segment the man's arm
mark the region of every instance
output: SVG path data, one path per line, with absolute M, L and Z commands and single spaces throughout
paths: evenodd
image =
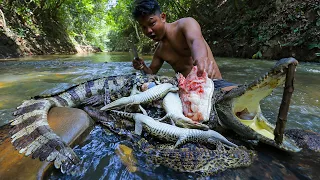
M 158 55 L 158 51 L 156 50 L 154 54 L 153 59 L 149 67 L 149 68 L 152 72 L 152 74 L 157 74 L 157 73 L 162 66 L 164 62 Z
M 181 19 L 179 25 L 185 37 L 192 54 L 193 59 L 197 65 L 198 69 L 198 76 L 202 75 L 203 71 L 207 71 L 209 78 L 216 78 L 216 70 L 217 66 L 213 57 L 211 58 L 208 57 L 208 53 L 209 53 L 207 49 L 206 43 L 203 37 L 200 26 L 196 20 L 192 18 L 183 18 L 185 19 Z M 210 52 L 212 55 L 211 51 Z
M 133 60 L 133 67 L 138 70 L 142 70 L 147 74 L 156 74 L 159 70 L 163 64 L 164 62 L 157 54 L 157 49 L 156 52 L 155 52 L 151 63 L 149 67 L 146 66 L 143 59 L 139 58 L 139 60 Z

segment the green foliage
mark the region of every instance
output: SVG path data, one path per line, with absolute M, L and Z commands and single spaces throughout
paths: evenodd
M 78 1 L 66 0 L 59 9 L 59 18 L 66 28 L 68 33 L 72 37 L 81 45 L 92 45 L 102 48 L 100 49 L 105 49 L 105 43 L 107 40 L 107 33 L 109 28 L 105 20 L 105 15 L 107 12 L 107 8 L 108 0 L 86 0 Z
M 209 45 L 221 46 L 221 52 L 226 51 L 223 47 L 224 43 L 231 47 L 231 54 L 238 53 L 250 57 L 255 51 L 254 58 L 261 58 L 263 53 L 266 56 L 271 53 L 265 53 L 268 47 L 273 48 L 279 46 L 283 48 L 302 47 L 311 50 L 319 49 L 319 32 L 318 28 L 320 25 L 320 7 L 317 0 L 290 0 L 286 1 L 262 0 L 177 0 L 158 0 L 162 10 L 167 14 L 167 21 L 172 22 L 183 17 L 192 17 L 196 19 L 201 26 L 203 34 Z M 9 8 L 7 12 L 13 12 L 19 15 L 16 21 L 20 21 L 21 24 L 25 24 L 29 28 L 17 27 L 15 30 L 19 36 L 24 37 L 31 31 L 48 36 L 56 37 L 64 32 L 80 45 L 93 45 L 109 51 L 129 51 L 128 40 L 133 41 L 137 46 L 139 51 L 145 53 L 150 53 L 155 48 L 155 43 L 143 35 L 136 21 L 132 18 L 131 14 L 134 0 L 118 0 L 116 6 L 110 8 L 108 5 L 111 0 L 84 0 L 80 1 L 70 0 L 21 0 L 17 1 L 5 0 L 1 4 L 2 7 Z M 244 52 L 247 50 L 251 52 Z
M 315 48 L 319 48 L 320 50 L 320 43 L 317 44 L 315 43 L 311 44 L 309 44 L 308 48 L 311 49 Z
M 320 27 L 320 18 L 319 18 L 316 23 L 316 26 Z
M 252 58 L 253 59 L 261 59 L 262 58 L 262 54 L 261 51 L 259 51 L 253 55 Z
M 110 31 L 108 35 L 109 40 L 107 44 L 107 49 L 113 51 L 127 51 L 129 48 L 128 43 L 129 37 L 134 37 L 136 32 L 134 27 L 137 26 L 136 22 L 132 19 L 131 15 L 131 11 L 132 1 L 128 0 L 118 0 L 117 5 L 109 10 L 106 14 L 105 18 L 106 24 L 108 24 Z M 136 37 L 137 40 L 140 37 Z
M 25 30 L 21 28 L 18 28 L 17 31 L 17 35 L 20 37 L 25 37 Z
M 131 13 L 133 9 L 133 0 L 118 0 L 117 5 L 109 10 L 106 15 L 106 22 L 109 26 L 111 31 L 108 34 L 109 42 L 108 40 L 107 46 L 108 50 L 115 51 L 125 51 L 129 50 L 129 46 L 128 41 L 133 41 L 137 45 L 138 51 L 144 53 L 148 53 L 152 52 L 155 46 L 154 42 L 143 35 L 137 23 L 132 17 Z M 185 17 L 187 14 L 188 7 L 190 7 L 192 1 L 182 1 L 162 0 L 158 0 L 159 3 L 163 11 L 165 11 L 167 15 L 167 21 L 170 22 L 182 17 Z

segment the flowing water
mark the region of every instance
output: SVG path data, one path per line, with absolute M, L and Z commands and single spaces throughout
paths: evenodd
M 131 73 L 135 71 L 131 65 L 132 56 L 128 53 L 102 53 L 82 56 L 73 55 L 61 56 L 42 56 L 19 59 L 12 59 L 0 61 L 0 126 L 8 123 L 12 118 L 11 112 L 24 100 L 40 94 L 49 94 L 60 91 L 76 84 L 100 77 Z M 184 173 L 178 173 L 163 167 L 156 167 L 147 163 L 139 156 L 139 152 L 133 151 L 137 159 L 137 171 L 132 173 L 128 167 L 121 162 L 120 157 L 116 152 L 120 144 L 126 144 L 130 146 L 127 142 L 110 133 L 106 133 L 101 127 L 97 126 L 85 142 L 75 148 L 76 153 L 85 160 L 85 166 L 87 170 L 81 179 L 192 179 L 198 176 Z M 319 155 L 311 155 L 307 158 L 301 155 L 293 155 L 274 150 L 269 151 L 267 146 L 260 149 L 258 157 L 250 168 L 230 170 L 220 173 L 214 177 L 228 179 L 311 179 L 320 176 L 316 169 L 320 164 Z M 295 87 L 288 116 L 287 128 L 293 128 L 308 129 L 316 132 L 320 132 L 320 64 L 310 63 L 300 63 L 297 69 L 294 87 Z M 225 80 L 240 84 L 249 83 L 266 72 L 274 65 L 275 61 L 253 60 L 225 58 L 216 58 L 218 64 Z M 277 88 L 272 95 L 261 101 L 261 107 L 264 114 L 271 122 L 275 123 L 282 96 L 282 88 Z M 175 74 L 167 63 L 158 74 L 170 76 Z M 49 179 L 77 179 L 55 172 Z M 152 56 L 144 56 L 145 60 L 150 60 Z

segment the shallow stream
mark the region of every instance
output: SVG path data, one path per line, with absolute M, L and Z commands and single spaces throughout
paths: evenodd
M 8 123 L 12 118 L 11 114 L 22 101 L 40 94 L 50 94 L 79 83 L 105 76 L 127 74 L 135 71 L 131 65 L 132 56 L 128 53 L 102 53 L 83 56 L 72 55 L 62 56 L 40 56 L 29 58 L 0 60 L 0 126 Z M 198 177 L 191 174 L 179 173 L 163 167 L 155 167 L 146 163 L 139 156 L 139 152 L 135 152 L 138 163 L 136 173 L 131 173 L 121 161 L 116 151 L 120 144 L 127 144 L 111 133 L 107 133 L 97 125 L 91 133 L 87 141 L 74 149 L 80 157 L 85 158 L 86 166 L 88 170 L 82 178 L 87 179 L 192 179 Z M 305 155 L 299 154 L 292 155 L 278 151 L 268 146 L 262 146 L 258 156 L 253 165 L 248 168 L 230 170 L 220 173 L 215 177 L 227 179 L 312 179 L 320 177 L 318 169 L 320 165 L 320 156 L 312 154 Z M 288 116 L 287 128 L 295 128 L 308 129 L 320 133 L 320 64 L 301 62 L 297 69 L 294 87 L 295 87 Z M 224 79 L 238 84 L 249 83 L 266 72 L 274 65 L 275 61 L 254 60 L 226 58 L 216 58 Z M 282 88 L 277 88 L 272 95 L 261 101 L 261 107 L 264 115 L 273 123 L 275 122 L 282 96 Z M 172 76 L 174 73 L 167 63 L 158 74 Z M 54 172 L 49 179 L 72 179 L 74 178 Z M 150 60 L 152 56 L 144 56 L 145 60 Z

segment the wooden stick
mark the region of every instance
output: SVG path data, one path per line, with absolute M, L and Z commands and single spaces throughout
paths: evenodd
M 290 64 L 287 70 L 286 79 L 285 85 L 283 93 L 282 101 L 280 106 L 278 115 L 276 125 L 274 132 L 275 137 L 274 140 L 275 140 L 277 144 L 281 144 L 283 140 L 283 135 L 287 120 L 287 116 L 289 108 L 291 97 L 294 90 L 294 88 L 293 84 L 295 71 L 296 65 Z

